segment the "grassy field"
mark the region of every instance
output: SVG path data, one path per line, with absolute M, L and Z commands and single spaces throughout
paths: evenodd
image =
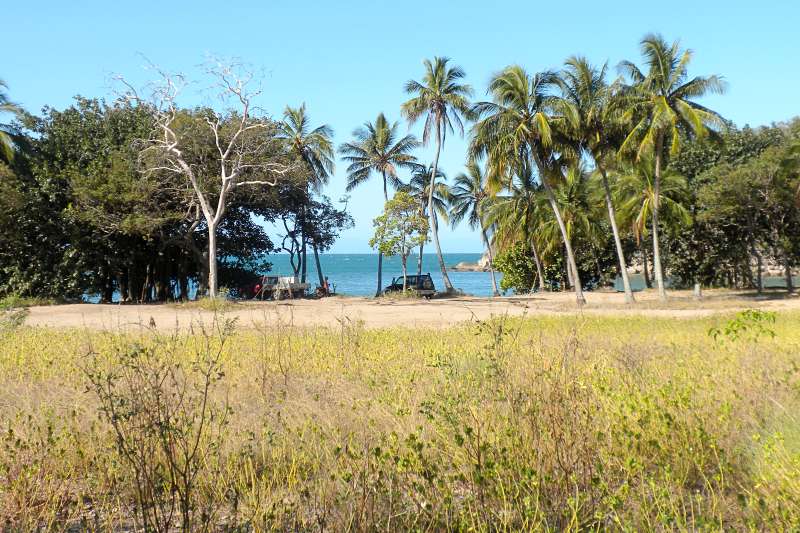
M 798 530 L 800 517 L 800 314 L 751 312 L 696 319 L 608 316 L 507 318 L 442 329 L 369 329 L 345 319 L 338 328 L 293 328 L 287 325 L 241 330 L 221 317 L 214 328 L 172 335 L 161 332 L 131 333 L 35 328 L 7 323 L 0 332 L 0 525 L 10 530 L 54 529 L 253 530 L 407 531 L 472 530 Z

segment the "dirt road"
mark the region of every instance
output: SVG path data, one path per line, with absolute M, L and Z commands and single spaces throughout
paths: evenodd
M 572 314 L 576 313 L 627 316 L 634 315 L 691 318 L 752 307 L 773 310 L 800 310 L 800 299 L 787 297 L 778 291 L 758 298 L 752 293 L 724 291 L 707 291 L 702 301 L 693 300 L 689 292 L 674 291 L 668 303 L 659 303 L 653 290 L 637 293 L 638 304 L 626 307 L 620 293 L 587 293 L 587 305 L 577 309 L 571 293 L 547 293 L 533 296 L 492 298 L 464 297 L 430 300 L 391 300 L 348 297 L 334 297 L 317 300 L 298 300 L 275 302 L 247 302 L 228 305 L 225 315 L 238 318 L 239 326 L 246 327 L 263 323 L 290 322 L 296 326 L 338 326 L 341 319 L 364 321 L 365 327 L 417 326 L 442 327 L 464 321 L 505 314 L 511 315 Z M 86 327 L 94 329 L 124 329 L 155 325 L 158 329 L 182 328 L 197 320 L 208 322 L 213 319 L 214 313 L 191 304 L 118 305 L 78 304 L 31 307 L 26 321 L 26 325 L 56 327 Z

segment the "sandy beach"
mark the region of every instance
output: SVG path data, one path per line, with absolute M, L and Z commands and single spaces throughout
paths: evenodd
M 637 303 L 632 306 L 624 305 L 622 294 L 600 292 L 586 293 L 587 305 L 579 308 L 575 305 L 572 293 L 545 293 L 536 295 L 492 298 L 478 297 L 462 297 L 427 300 L 395 300 L 337 296 L 318 300 L 302 300 L 232 303 L 223 312 L 227 318 L 236 318 L 240 327 L 253 327 L 260 324 L 290 323 L 296 326 L 339 326 L 342 320 L 361 321 L 368 328 L 393 327 L 443 327 L 465 321 L 486 319 L 498 315 L 521 316 L 572 314 L 669 317 L 688 319 L 753 307 L 772 311 L 800 309 L 800 300 L 776 291 L 758 297 L 754 292 L 706 291 L 702 300 L 694 300 L 689 291 L 673 291 L 667 303 L 660 303 L 654 291 L 637 292 Z M 213 319 L 214 313 L 191 304 L 120 305 L 78 304 L 30 307 L 26 325 L 62 328 L 123 329 L 155 326 L 159 329 L 183 328 L 199 320 L 207 323 Z

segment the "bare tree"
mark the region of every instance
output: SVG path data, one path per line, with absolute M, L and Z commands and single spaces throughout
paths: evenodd
M 253 87 L 254 75 L 240 64 L 211 61 L 206 66 L 205 72 L 214 82 L 214 87 L 222 104 L 222 111 L 206 110 L 204 119 L 209 134 L 213 136 L 214 151 L 212 163 L 197 164 L 192 152 L 194 148 L 180 132 L 179 118 L 182 112 L 177 103 L 178 97 L 187 84 L 185 76 L 178 74 L 171 74 L 155 67 L 160 79 L 150 86 L 152 93 L 149 99 L 141 99 L 132 85 L 118 77 L 127 89 L 125 96 L 141 105 L 148 105 L 154 116 L 153 133 L 141 149 L 146 172 L 169 171 L 183 176 L 191 185 L 208 229 L 208 296 L 214 299 L 218 290 L 217 261 L 217 231 L 234 190 L 244 186 L 274 186 L 279 178 L 292 170 L 294 165 L 275 157 L 273 147 L 278 141 L 273 134 L 273 123 L 259 112 L 253 103 L 262 91 Z M 207 173 L 206 168 L 215 168 L 211 177 Z

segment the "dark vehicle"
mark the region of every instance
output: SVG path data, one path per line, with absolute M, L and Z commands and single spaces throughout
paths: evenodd
M 429 273 L 418 276 L 416 275 L 407 275 L 407 289 L 416 291 L 421 296 L 430 299 L 436 292 L 434 284 L 430 274 Z M 384 293 L 395 292 L 399 292 L 403 290 L 403 276 L 393 278 L 392 283 L 384 289 Z

